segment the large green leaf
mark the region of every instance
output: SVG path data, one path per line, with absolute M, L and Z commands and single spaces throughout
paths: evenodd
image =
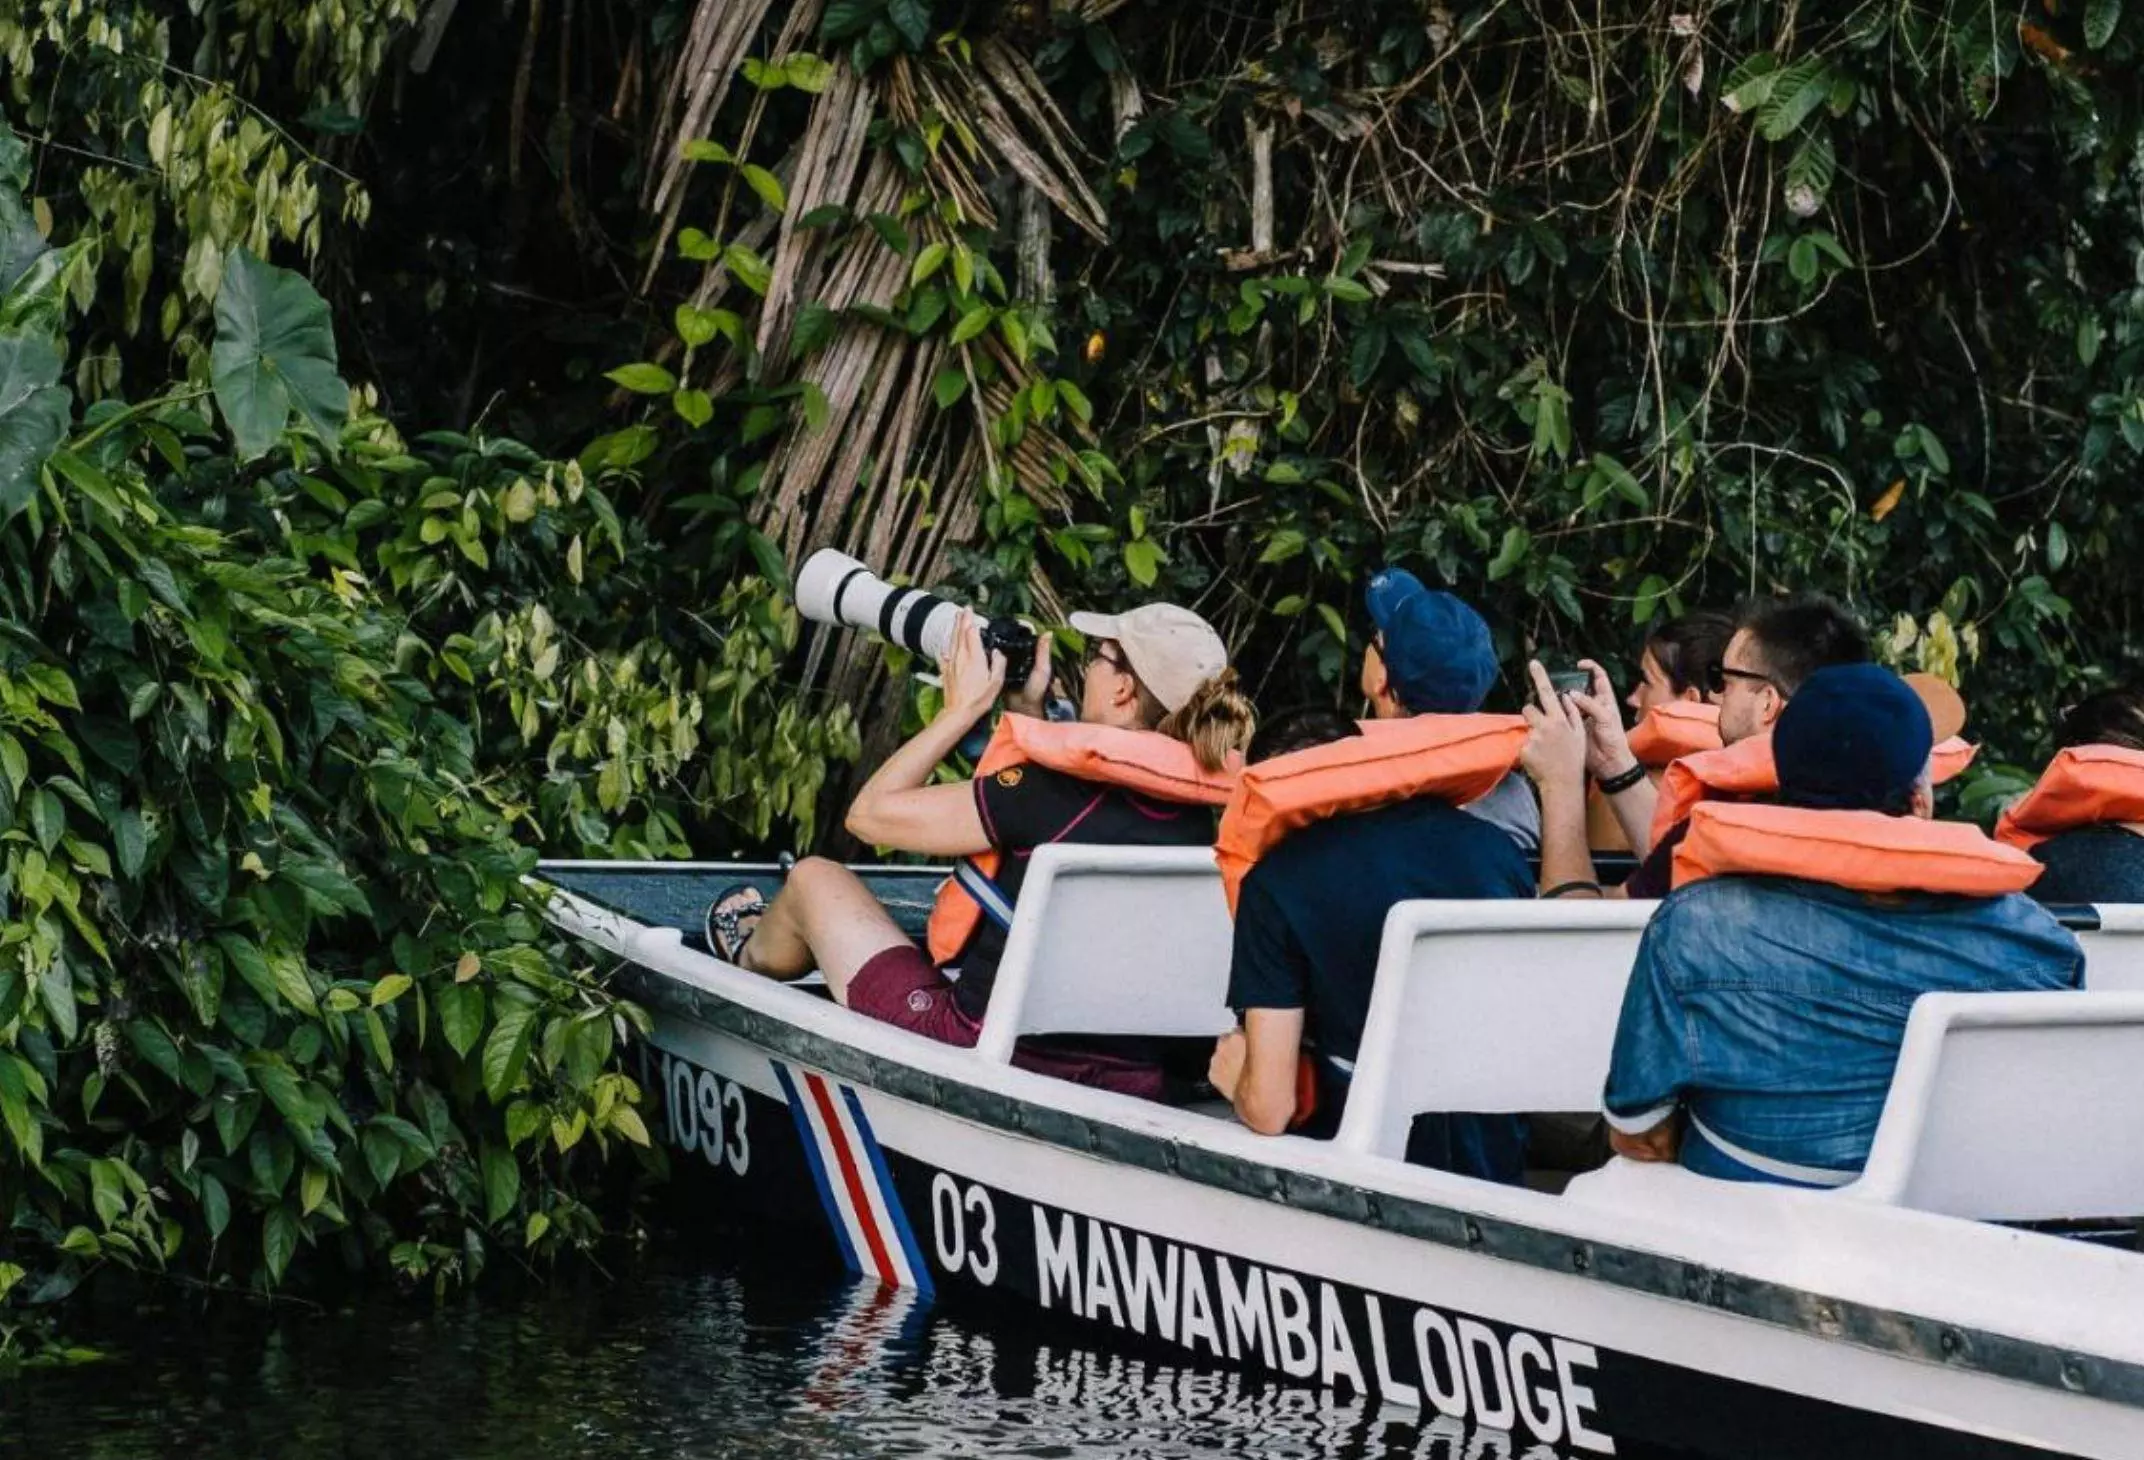
M 480 1163 L 486 1198 L 487 1220 L 495 1224 L 511 1212 L 520 1192 L 520 1171 L 512 1152 L 487 1144 L 482 1151 Z
M 302 276 L 267 264 L 243 248 L 234 247 L 227 255 L 216 307 L 216 336 L 211 356 L 213 391 L 243 458 L 264 455 L 280 439 L 295 409 L 324 442 L 334 443 L 348 414 L 348 388 L 340 376 L 328 306 Z
M 41 465 L 65 436 L 70 422 L 71 393 L 58 384 L 63 362 L 57 350 L 44 339 L 28 336 L 0 337 L 0 522 L 5 522 L 27 505 L 37 490 Z
M 30 211 L 12 187 L 0 187 L 0 294 L 9 291 L 49 249 Z
M 2087 46 L 2093 50 L 2103 49 L 2112 38 L 2120 22 L 2123 7 L 2122 0 L 2088 0 L 2085 11 L 2084 33 Z
M 78 241 L 61 249 L 40 249 L 18 273 L 9 264 L 0 264 L 7 281 L 4 292 L 0 294 L 0 336 L 22 333 L 58 336 L 63 332 L 69 280 L 74 274 L 76 264 L 89 249 L 88 241 Z
M 485 1046 L 482 1061 L 485 1089 L 495 1103 L 500 1102 L 518 1085 L 526 1065 L 536 1014 L 533 1008 L 517 1007 L 502 1012 Z
M 0 112 L 0 182 L 18 191 L 28 188 L 31 172 L 31 159 L 29 149 L 22 137 L 14 131 L 4 114 Z

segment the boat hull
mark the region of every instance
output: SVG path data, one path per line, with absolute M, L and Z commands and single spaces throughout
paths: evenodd
M 2144 1411 L 1841 1335 L 1750 1316 L 1766 1299 L 1728 1274 L 1671 1270 L 1650 1290 L 1602 1270 L 1628 1256 L 1562 1238 L 1554 1261 L 1510 1246 L 1525 1237 L 1457 1213 L 1342 1192 L 1274 1167 L 1265 1184 L 1199 1168 L 1211 1158 L 1187 1143 L 1125 1159 L 1132 1135 L 1088 1127 L 1086 1150 L 1034 1108 L 931 1078 L 890 1081 L 837 1046 L 649 970 L 632 970 L 631 988 L 656 1014 L 644 1075 L 675 1161 L 708 1209 L 817 1228 L 853 1271 L 929 1295 L 971 1294 L 1080 1328 L 1089 1341 L 1157 1346 L 1188 1362 L 1245 1369 L 1399 1411 L 1420 1410 L 1570 1455 L 1612 1454 L 1661 1443 L 1737 1460 L 1847 1454 L 1979 1457 L 2066 1454 L 2114 1457 L 2144 1454 Z M 1991 1340 L 1961 1334 L 1957 1345 L 1987 1358 Z

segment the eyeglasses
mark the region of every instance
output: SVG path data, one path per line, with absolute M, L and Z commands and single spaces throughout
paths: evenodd
M 1134 673 L 1128 660 L 1120 656 L 1120 651 L 1115 651 L 1113 641 L 1103 640 L 1097 642 L 1089 649 L 1083 669 L 1090 668 L 1097 663 L 1103 663 L 1120 672 L 1128 674 Z
M 1733 678 L 1760 682 L 1771 687 L 1785 699 L 1785 692 L 1773 677 L 1765 673 L 1728 667 L 1722 663 L 1715 663 L 1707 667 L 1706 688 L 1712 694 L 1724 693 L 1728 679 Z

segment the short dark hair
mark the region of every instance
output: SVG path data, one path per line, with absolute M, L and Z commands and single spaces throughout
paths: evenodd
M 1781 693 L 1791 697 L 1816 670 L 1834 666 L 1869 662 L 1870 650 L 1867 633 L 1849 611 L 1827 595 L 1809 594 L 1780 599 L 1763 600 L 1745 606 L 1738 618 L 1737 630 L 1749 633 L 1760 667 Z
M 2056 732 L 2056 750 L 2088 745 L 2106 745 L 2144 752 L 2144 687 L 2122 686 L 2101 691 L 2088 697 L 2064 716 Z
M 1706 693 L 1711 687 L 1714 668 L 1721 663 L 1737 623 L 1728 613 L 1710 610 L 1695 610 L 1665 623 L 1649 634 L 1644 644 L 1667 677 L 1674 692 L 1679 695 L 1693 688 Z
M 1331 707 L 1311 706 L 1290 710 L 1269 718 L 1260 725 L 1247 750 L 1247 762 L 1252 764 L 1364 734 L 1359 724 Z

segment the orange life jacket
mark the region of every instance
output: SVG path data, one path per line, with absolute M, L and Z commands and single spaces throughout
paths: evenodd
M 1681 758 L 1669 766 L 1660 784 L 1652 830 L 1652 844 L 1656 846 L 1704 800 L 1766 796 L 1779 790 L 1769 732 L 1714 750 Z M 1932 750 L 1930 770 L 1934 784 L 1943 784 L 1959 775 L 1977 755 L 1978 747 L 1955 737 L 1939 742 Z
M 1678 700 L 1660 703 L 1642 714 L 1629 732 L 1628 746 L 1657 788 L 1666 767 L 1687 756 L 1721 748 L 1717 706 L 1696 701 Z M 1588 845 L 1595 853 L 1620 853 L 1632 850 L 1609 801 L 1595 785 L 1588 796 Z
M 2089 745 L 2065 749 L 2057 754 L 2031 791 L 2002 814 L 1995 833 L 1997 840 L 2027 850 L 2056 834 L 2096 824 L 2144 821 L 2144 753 L 2108 745 Z
M 1721 748 L 1718 706 L 1694 701 L 1678 700 L 1660 703 L 1644 713 L 1630 731 L 1627 742 L 1634 757 L 1647 768 L 1663 768 L 1682 757 Z
M 1673 882 L 1676 889 L 1709 877 L 1733 874 L 1781 875 L 1872 893 L 1919 891 L 1985 897 L 2023 891 L 2045 870 L 2025 852 L 1999 843 L 1971 824 L 1886 815 L 1882 812 L 1813 810 L 1766 805 L 1721 803 L 1693 808 L 1688 833 L 1674 853 Z
M 1364 722 L 1364 735 L 1273 758 L 1245 770 L 1222 816 L 1216 849 L 1225 894 L 1232 914 L 1244 879 L 1260 859 L 1292 831 L 1321 820 L 1431 794 L 1463 806 L 1488 794 L 1512 771 L 1527 735 L 1526 722 L 1518 716 L 1480 715 L 1423 715 L 1397 720 Z
M 1160 733 L 1081 723 L 1058 723 L 1018 714 L 1002 715 L 977 766 L 977 778 L 994 775 L 1020 765 L 1033 764 L 1087 781 L 1117 787 L 1160 801 L 1217 806 L 1227 803 L 1241 766 L 1233 756 L 1229 769 L 1213 773 L 1200 766 L 1188 745 Z M 933 961 L 944 964 L 959 956 L 986 913 L 975 889 L 963 883 L 963 874 L 980 873 L 985 896 L 1001 861 L 994 850 L 970 858 L 940 887 L 928 925 L 928 946 Z

